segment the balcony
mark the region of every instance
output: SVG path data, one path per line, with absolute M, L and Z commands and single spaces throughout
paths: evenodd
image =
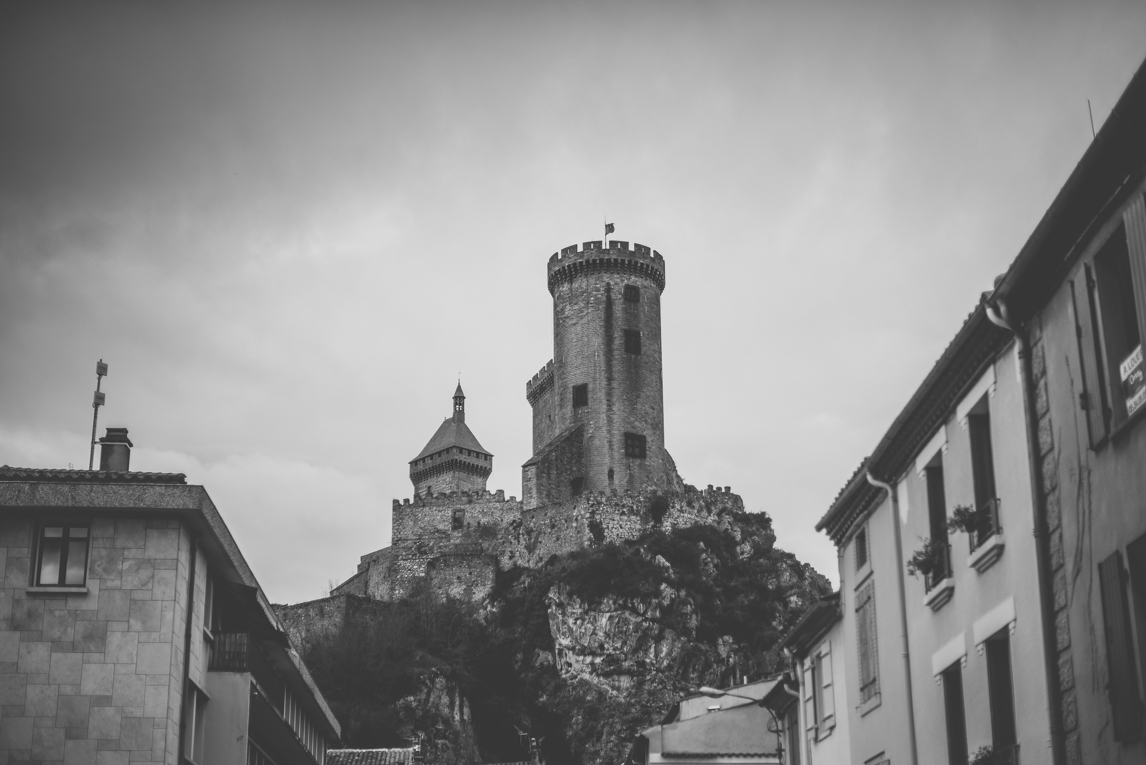
M 968 561 L 969 565 L 980 573 L 991 567 L 1002 554 L 1005 544 L 999 512 L 1000 500 L 996 498 L 988 501 L 979 506 L 972 516 L 973 520 L 967 530 L 969 538 L 971 555 Z
M 284 695 L 284 684 L 260 647 L 256 638 L 246 632 L 222 632 L 214 634 L 208 664 L 208 671 L 219 672 L 247 672 L 265 696 L 281 714 Z
M 952 599 L 954 588 L 954 581 L 952 576 L 951 555 L 951 547 L 949 543 L 938 542 L 930 546 L 932 560 L 930 570 L 925 572 L 924 579 L 926 593 L 924 603 L 935 612 Z

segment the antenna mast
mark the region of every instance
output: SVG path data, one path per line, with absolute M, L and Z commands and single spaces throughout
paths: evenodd
M 96 441 L 96 433 L 99 407 L 105 404 L 105 394 L 100 391 L 100 384 L 103 376 L 108 375 L 108 366 L 101 358 L 97 363 L 97 387 L 93 399 L 93 421 L 92 432 L 89 455 L 89 471 L 93 469 L 94 461 L 94 448 Z

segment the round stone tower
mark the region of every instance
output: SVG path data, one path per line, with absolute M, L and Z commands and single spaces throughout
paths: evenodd
M 613 240 L 606 249 L 599 240 L 565 248 L 550 258 L 547 269 L 549 290 L 553 297 L 554 357 L 527 385 L 527 398 L 533 407 L 533 459 L 526 463 L 523 491 L 527 507 L 557 501 L 584 491 L 663 489 L 669 485 L 669 463 L 664 447 L 660 298 L 666 282 L 663 256 L 638 243 L 631 251 L 627 242 Z

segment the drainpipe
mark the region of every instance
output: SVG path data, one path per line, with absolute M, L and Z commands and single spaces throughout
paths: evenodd
M 185 715 L 189 685 L 190 650 L 192 637 L 193 610 L 197 552 L 197 536 L 191 533 L 190 540 L 189 581 L 188 588 L 186 626 L 184 639 L 183 686 L 180 705 L 180 729 L 178 762 L 184 762 L 185 740 L 189 732 L 185 730 Z
M 1036 562 L 1044 656 L 1044 667 L 1047 687 L 1052 756 L 1053 765 L 1062 765 L 1065 761 L 1065 744 L 1062 723 L 1060 690 L 1058 685 L 1057 638 L 1054 620 L 1054 598 L 1051 586 L 1049 537 L 1040 482 L 1041 467 L 1038 442 L 1038 418 L 1029 340 L 1025 332 L 1018 332 L 1010 322 L 1006 307 L 1000 298 L 995 298 L 999 310 L 989 301 L 986 307 L 986 315 L 991 322 L 1011 333 L 1017 341 L 1020 364 L 1021 388 L 1023 397 L 1032 509 L 1033 534 L 1036 548 Z
M 918 756 L 914 712 L 913 689 L 909 647 L 903 560 L 898 499 L 891 485 L 876 479 L 869 470 L 865 475 L 870 484 L 887 492 L 891 501 L 893 515 L 894 539 L 896 558 L 897 579 L 899 595 L 902 655 L 905 672 L 910 749 L 912 765 L 918 765 Z

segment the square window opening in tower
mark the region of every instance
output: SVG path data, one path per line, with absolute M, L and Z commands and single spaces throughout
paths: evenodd
M 642 458 L 646 457 L 647 449 L 647 440 L 645 435 L 628 432 L 624 434 L 624 440 L 625 456 L 628 457 Z

